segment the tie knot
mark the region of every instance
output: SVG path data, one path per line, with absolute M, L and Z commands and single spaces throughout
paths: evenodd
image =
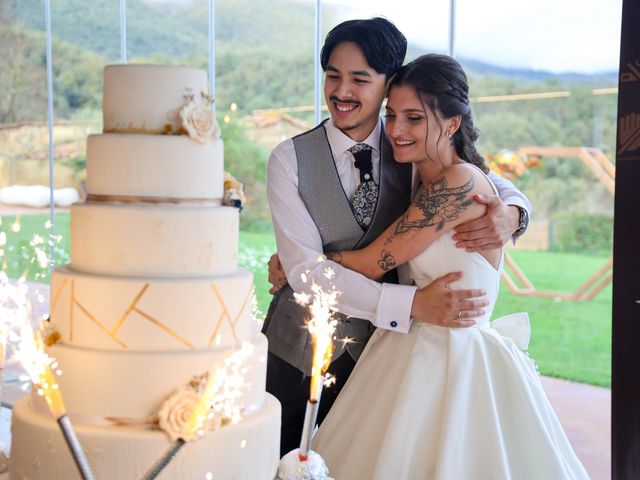
M 361 181 L 371 180 L 372 170 L 372 161 L 371 157 L 372 149 L 369 145 L 363 143 L 359 143 L 348 149 L 353 155 L 355 160 L 353 165 L 360 171 Z
M 365 143 L 357 143 L 348 149 L 351 153 L 355 155 L 357 153 L 363 151 L 371 151 L 372 147 L 369 145 Z

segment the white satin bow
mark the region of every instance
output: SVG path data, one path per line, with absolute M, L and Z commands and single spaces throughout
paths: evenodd
M 512 339 L 519 349 L 523 350 L 527 350 L 530 341 L 531 329 L 529 318 L 527 312 L 520 312 L 500 317 L 490 322 L 490 326 L 494 329 L 501 335 Z

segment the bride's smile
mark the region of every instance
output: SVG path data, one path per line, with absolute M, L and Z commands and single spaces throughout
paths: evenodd
M 418 96 L 414 87 L 407 85 L 401 85 L 391 88 L 386 107 L 386 131 L 391 143 L 396 161 L 402 163 L 416 163 L 424 180 L 433 178 L 435 174 L 459 160 L 449 140 L 448 135 L 456 130 L 460 118 L 445 119 L 441 113 L 436 108 L 432 108 Z

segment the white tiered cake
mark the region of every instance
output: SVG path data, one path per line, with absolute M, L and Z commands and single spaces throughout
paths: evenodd
M 267 341 L 251 321 L 252 274 L 237 267 L 239 210 L 221 205 L 223 190 L 223 152 L 221 139 L 195 116 L 195 134 L 186 135 L 180 112 L 186 101 L 196 108 L 201 92 L 207 92 L 206 72 L 189 68 L 142 65 L 122 65 L 105 67 L 103 105 L 105 134 L 89 136 L 87 154 L 87 202 L 71 207 L 71 264 L 53 270 L 51 286 L 51 325 L 60 333 L 60 341 L 48 348 L 48 353 L 57 359 L 64 374 L 58 379 L 66 406 L 97 479 L 139 478 L 173 443 L 166 433 L 150 425 L 165 400 L 195 376 L 220 365 L 247 340 L 254 346 L 245 377 L 248 386 L 241 401 L 245 414 L 239 423 L 227 424 L 187 444 L 159 478 L 168 479 L 204 479 L 209 472 L 214 479 L 274 479 L 279 459 L 280 403 L 265 392 Z M 33 394 L 18 400 L 13 411 L 10 475 L 12 479 L 68 479 L 80 478 L 57 424 Z

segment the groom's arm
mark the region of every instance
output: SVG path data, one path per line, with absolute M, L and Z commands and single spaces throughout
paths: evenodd
M 335 309 L 346 315 L 369 320 L 378 327 L 407 333 L 411 322 L 410 315 L 416 288 L 412 286 L 389 284 L 380 284 L 327 259 L 324 256 L 321 238 L 317 228 L 298 193 L 298 179 L 292 140 L 286 140 L 273 151 L 269 160 L 267 172 L 267 197 L 271 211 L 272 219 L 280 261 L 293 291 L 311 293 L 311 284 L 314 282 L 326 288 L 331 285 L 341 292 Z M 333 272 L 330 279 L 326 276 L 327 268 Z
M 532 208 L 532 206 L 528 198 L 509 180 L 499 175 L 492 170 L 490 170 L 488 176 L 495 186 L 502 201 L 509 206 L 514 206 L 524 208 L 530 215 Z
M 468 251 L 476 251 L 501 247 L 511 239 L 515 244 L 516 239 L 526 231 L 532 207 L 527 197 L 508 180 L 490 170 L 489 176 L 498 191 L 498 196 L 476 196 L 476 201 L 487 206 L 487 212 L 485 216 L 471 222 L 460 225 L 454 230 L 458 233 L 453 236 L 457 247 L 464 248 Z

